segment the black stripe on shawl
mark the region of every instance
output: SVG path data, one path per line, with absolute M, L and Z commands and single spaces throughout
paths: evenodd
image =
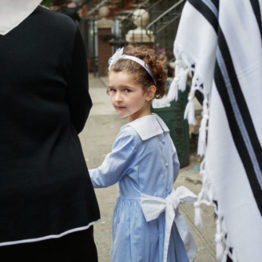
M 225 110 L 227 116 L 228 122 L 234 142 L 246 172 L 256 202 L 261 214 L 262 214 L 262 192 L 258 183 L 257 180 L 254 168 L 244 141 L 236 119 L 234 113 L 223 77 L 219 66 L 216 60 L 215 71 L 214 75 L 216 86 Z
M 196 8 L 198 12 L 199 12 L 207 19 L 217 33 L 218 27 L 218 23 L 217 18 L 210 8 L 206 5 L 200 0 L 188 0 L 189 3 Z
M 253 9 L 253 11 L 255 15 L 257 22 L 260 32 L 261 38 L 262 40 L 262 28 L 261 15 L 259 3 L 257 0 L 250 0 L 251 5 Z
M 218 11 L 219 9 L 219 0 L 211 0 L 216 8 Z
M 239 83 L 231 57 L 231 55 L 228 47 L 223 33 L 221 29 L 219 31 L 218 41 L 218 45 L 221 51 L 224 60 L 231 84 L 235 98 L 247 131 L 250 140 L 256 156 L 261 172 L 262 170 L 262 150 L 252 119 L 246 102 Z

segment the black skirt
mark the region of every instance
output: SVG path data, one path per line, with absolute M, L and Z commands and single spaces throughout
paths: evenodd
M 31 262 L 70 262 L 79 262 L 83 261 L 88 262 L 97 262 L 98 260 L 96 247 L 93 236 L 93 228 L 92 226 L 86 230 L 75 232 L 67 235 L 61 238 L 53 239 L 30 243 L 13 245 L 8 246 L 0 247 L 0 257 L 2 258 L 6 257 L 8 262 L 24 261 Z

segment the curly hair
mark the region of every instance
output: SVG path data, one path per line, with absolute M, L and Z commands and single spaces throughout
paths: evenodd
M 145 90 L 151 85 L 155 85 L 156 89 L 155 98 L 159 98 L 163 97 L 166 92 L 166 87 L 167 71 L 164 66 L 160 58 L 158 58 L 153 49 L 151 49 L 144 45 L 136 47 L 131 45 L 129 45 L 124 48 L 124 54 L 137 57 L 144 61 L 150 69 L 154 77 L 156 83 L 144 68 L 139 64 L 131 60 L 127 59 L 121 59 L 117 60 L 115 64 L 113 64 L 109 71 L 119 72 L 123 71 L 136 74 L 136 79 L 138 83 L 142 85 Z

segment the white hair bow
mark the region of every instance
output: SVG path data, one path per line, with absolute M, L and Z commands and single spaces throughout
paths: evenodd
M 109 65 L 109 68 L 108 68 L 110 71 L 111 66 L 115 63 L 123 56 L 123 52 L 124 48 L 118 48 L 114 54 L 112 54 L 114 55 L 110 57 L 108 61 Z

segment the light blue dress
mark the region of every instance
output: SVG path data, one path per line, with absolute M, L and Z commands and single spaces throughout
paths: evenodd
M 112 239 L 111 262 L 163 262 L 163 257 L 165 226 L 165 214 L 163 213 L 155 220 L 147 222 L 142 211 L 140 201 L 141 193 L 162 198 L 166 198 L 173 190 L 173 184 L 178 174 L 179 166 L 176 150 L 170 137 L 168 128 L 160 117 L 154 114 L 148 116 L 144 116 L 121 127 L 120 131 L 113 146 L 111 153 L 107 155 L 101 166 L 95 169 L 90 169 L 90 174 L 93 185 L 96 188 L 108 187 L 118 182 L 119 188 L 119 192 L 114 210 L 112 230 L 113 237 Z M 189 262 L 184 245 L 179 234 L 175 223 L 173 223 L 169 244 L 167 262 Z

